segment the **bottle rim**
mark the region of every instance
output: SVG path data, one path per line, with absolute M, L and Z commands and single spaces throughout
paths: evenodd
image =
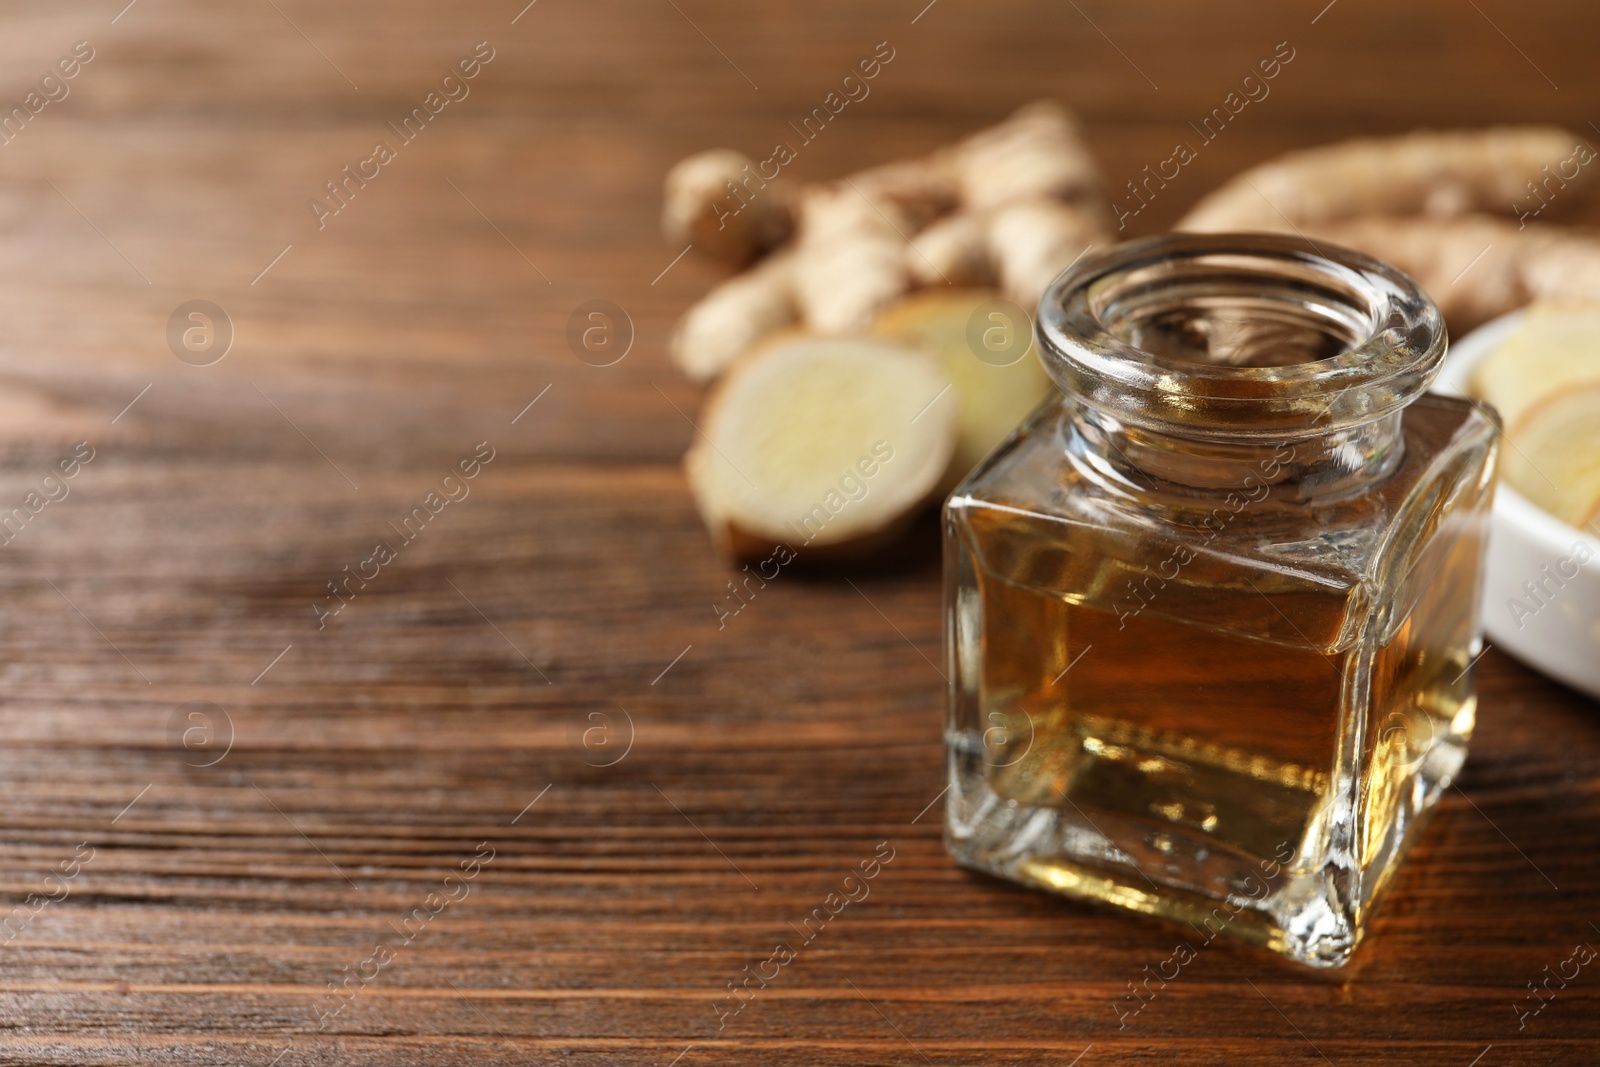
M 1048 373 L 1071 398 L 1121 421 L 1156 431 L 1213 439 L 1290 439 L 1318 435 L 1378 419 L 1402 407 L 1426 390 L 1441 366 L 1448 338 L 1437 306 L 1411 277 L 1373 257 L 1331 243 L 1267 233 L 1172 233 L 1128 242 L 1069 266 L 1040 299 L 1037 324 L 1040 357 Z M 1219 321 L 1217 307 L 1243 308 L 1245 317 L 1226 321 L 1267 334 L 1293 328 L 1303 342 L 1316 334 L 1330 353 L 1305 361 L 1263 365 L 1208 362 L 1141 347 L 1129 338 L 1151 324 L 1184 320 L 1202 332 Z

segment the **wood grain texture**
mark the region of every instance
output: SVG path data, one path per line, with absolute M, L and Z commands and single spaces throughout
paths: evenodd
M 1136 221 L 1153 233 L 1236 169 L 1300 144 L 1421 125 L 1536 120 L 1586 130 L 1600 77 L 1589 53 L 1600 19 L 1585 3 L 1078 3 L 735 4 L 731 0 L 202 4 L 196 0 L 36 3 L 10 5 L 0 39 L 0 101 L 16 99 L 80 39 L 97 55 L 0 156 L 0 510 L 12 507 L 77 440 L 93 443 L 95 459 L 0 554 L 0 1062 L 67 1064 L 1137 1064 L 1590 1064 L 1600 1057 L 1600 971 L 1587 968 L 1519 1031 L 1528 984 L 1600 933 L 1600 721 L 1594 705 L 1491 650 L 1483 659 L 1480 731 L 1462 788 L 1448 794 L 1350 970 L 1329 978 L 1215 944 L 1122 1029 L 1112 1004 L 1173 946 L 1171 929 L 1070 904 L 957 870 L 942 851 L 935 800 L 943 785 L 937 550 L 925 528 L 892 574 L 785 574 L 722 629 L 712 608 L 726 582 L 677 469 L 699 400 L 663 355 L 672 320 L 716 275 L 661 243 L 655 221 L 660 174 L 684 152 L 722 143 L 760 152 L 881 40 L 897 49 L 872 91 L 799 155 L 792 174 L 816 178 L 926 150 L 1045 94 L 1079 107 L 1114 182 L 1135 177 L 1285 39 L 1297 59 Z M 320 231 L 305 204 L 482 39 L 496 57 L 428 129 Z M 322 630 L 312 606 L 483 440 L 496 458 Z M 727 983 L 767 954 L 883 841 L 895 859 L 756 999 L 719 1029 Z M 167 316 L 189 299 L 215 300 L 235 324 L 234 349 L 214 367 L 185 366 L 166 347 Z M 597 297 L 625 307 L 637 334 L 626 360 L 597 369 L 567 350 L 568 315 Z M 328 987 L 354 972 L 360 992 L 335 1015 Z M 466 882 L 444 880 L 485 848 L 494 853 Z

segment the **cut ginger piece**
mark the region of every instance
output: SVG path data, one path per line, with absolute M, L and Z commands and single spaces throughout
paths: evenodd
M 764 557 L 777 545 L 787 546 L 803 557 L 833 559 L 867 554 L 894 541 L 938 490 L 956 444 L 958 408 L 950 381 L 937 362 L 920 352 L 873 340 L 828 338 L 788 332 L 756 348 L 732 368 L 707 399 L 699 434 L 685 459 L 690 488 L 709 530 L 726 553 L 739 561 Z
M 931 290 L 899 300 L 879 315 L 873 327 L 874 335 L 902 344 L 922 348 L 936 356 L 953 386 L 959 409 L 958 439 L 944 485 L 951 488 L 987 456 L 1054 388 L 1031 344 L 1031 324 L 1016 305 L 1004 306 L 998 292 L 987 290 Z M 994 340 L 1000 351 L 975 351 L 972 335 Z
M 1497 408 L 1509 433 L 1519 432 L 1529 413 L 1549 395 L 1576 387 L 1600 384 L 1600 303 L 1537 303 L 1530 307 L 1513 333 L 1475 367 L 1469 391 Z
M 1512 446 L 1502 452 L 1501 460 L 1505 481 L 1546 512 L 1577 528 L 1600 520 L 1600 383 L 1588 387 L 1551 393 L 1526 412 L 1518 431 L 1507 435 Z
M 1600 518 L 1600 304 L 1546 303 L 1533 305 L 1512 335 L 1478 364 L 1470 382 L 1470 392 L 1499 409 L 1510 446 L 1501 453 L 1501 470 L 1506 482 L 1547 512 L 1577 527 Z

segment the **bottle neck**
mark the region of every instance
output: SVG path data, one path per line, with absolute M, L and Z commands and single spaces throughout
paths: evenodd
M 1067 402 L 1073 430 L 1068 456 L 1080 472 L 1114 493 L 1145 498 L 1152 494 L 1203 503 L 1240 497 L 1253 502 L 1271 495 L 1289 502 L 1332 499 L 1359 492 L 1389 477 L 1405 455 L 1400 411 L 1396 410 L 1366 422 L 1344 424 L 1319 434 L 1313 427 L 1292 437 L 1275 440 L 1202 440 L 1131 424 L 1070 398 Z
M 1272 496 L 1285 502 L 1327 501 L 1358 492 L 1392 475 L 1403 459 L 1402 409 L 1425 391 L 1444 358 L 1447 335 L 1437 309 L 1410 277 L 1352 250 L 1263 234 L 1171 234 L 1120 245 L 1065 272 L 1040 303 L 1038 333 L 1043 364 L 1069 399 L 1074 429 L 1069 460 L 1109 491 L 1156 508 L 1209 507 L 1236 494 Z

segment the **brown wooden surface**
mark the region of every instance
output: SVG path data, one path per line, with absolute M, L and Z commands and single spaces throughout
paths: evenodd
M 1079 107 L 1117 185 L 1155 162 L 1282 40 L 1297 58 L 1137 221 L 1151 233 L 1237 168 L 1299 144 L 1418 125 L 1553 120 L 1587 132 L 1600 79 L 1592 54 L 1600 16 L 1583 0 L 1293 3 L 897 3 L 541 0 L 465 4 L 145 1 L 32 2 L 0 15 L 0 100 L 16 99 L 80 38 L 97 56 L 0 156 L 0 510 L 11 509 L 75 440 L 98 454 L 0 555 L 0 917 L 79 851 L 94 858 L 0 950 L 0 1063 L 901 1064 L 1576 1064 L 1600 1061 L 1600 963 L 1590 965 L 1519 1031 L 1527 984 L 1600 935 L 1600 708 L 1491 650 L 1483 660 L 1480 729 L 1463 787 L 1448 794 L 1351 969 L 1331 979 L 1214 944 L 1120 1031 L 1112 1004 L 1176 943 L 1170 928 L 1077 906 L 959 871 L 942 852 L 936 798 L 943 784 L 937 563 L 926 535 L 898 573 L 839 578 L 785 574 L 720 631 L 713 608 L 727 580 L 694 514 L 677 464 L 699 399 L 663 356 L 672 318 L 716 276 L 662 243 L 655 225 L 661 172 L 686 151 L 724 143 L 761 153 L 884 39 L 897 57 L 791 169 L 809 179 L 925 150 L 1046 94 Z M 304 203 L 483 39 L 497 58 L 320 233 Z M 482 440 L 496 460 L 321 633 L 310 607 Z M 895 860 L 757 999 L 718 1031 L 716 1000 L 885 840 Z M 321 1031 L 318 997 L 371 954 L 483 841 L 496 858 Z M 228 358 L 204 369 L 176 361 L 163 334 L 173 308 L 196 297 L 222 304 L 238 332 Z M 568 314 L 595 297 L 626 308 L 638 340 L 617 366 L 592 368 L 566 348 Z M 199 699 L 226 709 L 211 747 L 185 748 L 176 708 Z

